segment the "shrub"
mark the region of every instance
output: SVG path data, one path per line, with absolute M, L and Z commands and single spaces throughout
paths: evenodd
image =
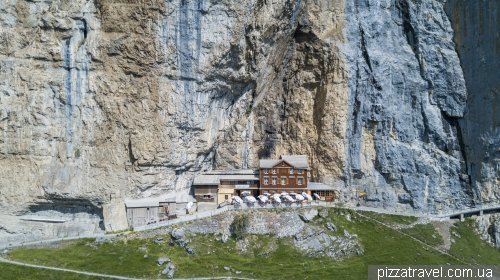
M 81 152 L 79 148 L 76 148 L 75 153 L 75 158 L 80 158 L 81 154 Z
M 233 221 L 231 224 L 232 233 L 236 239 L 242 239 L 246 237 L 249 224 L 249 219 L 248 215 L 242 214 L 244 215 L 239 215 L 234 217 Z

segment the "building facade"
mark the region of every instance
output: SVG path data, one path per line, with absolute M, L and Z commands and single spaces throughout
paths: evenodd
M 304 191 L 307 192 L 308 180 L 308 171 L 309 167 L 307 161 L 307 157 L 304 155 L 296 155 L 290 156 L 284 155 L 279 159 L 266 159 L 260 160 L 259 172 L 260 178 L 260 193 L 280 193 L 283 191 L 300 193 Z
M 234 195 L 241 196 L 241 192 L 246 191 L 250 195 L 258 195 L 259 185 L 259 174 L 257 170 L 251 169 L 240 169 L 236 170 L 229 170 L 209 171 L 195 177 L 193 184 L 195 197 L 198 204 L 202 203 L 213 204 L 214 207 L 226 201 L 230 203 Z

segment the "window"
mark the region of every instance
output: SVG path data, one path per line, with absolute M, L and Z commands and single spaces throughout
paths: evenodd
M 285 163 L 283 161 L 281 166 L 285 166 Z
M 294 174 L 294 168 L 291 168 L 290 170 L 290 174 Z
M 225 200 L 228 200 L 228 195 L 225 195 Z
M 272 171 L 273 174 L 276 174 L 276 168 L 273 168 Z
M 267 178 L 264 178 L 264 184 L 267 185 L 269 184 L 269 178 L 265 177 Z
M 298 174 L 302 174 L 302 169 L 298 169 Z
M 203 199 L 211 199 L 211 195 L 205 195 L 204 194 Z
M 281 178 L 281 183 L 282 185 L 286 185 L 286 178 Z
M 246 184 L 248 185 L 253 184 L 253 181 L 247 181 Z
M 234 185 L 238 184 L 238 181 L 230 181 L 230 184 L 233 185 Z
M 334 191 L 316 191 L 317 194 L 322 197 L 330 197 L 334 196 Z
M 298 185 L 302 185 L 303 183 L 303 178 L 298 178 Z
M 264 173 L 267 174 L 268 174 L 268 169 L 264 169 Z
M 277 178 L 272 178 L 272 184 L 275 185 L 276 185 L 277 181 Z

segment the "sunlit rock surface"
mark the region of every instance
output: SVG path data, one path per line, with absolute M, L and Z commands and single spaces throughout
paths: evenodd
M 125 199 L 170 194 L 185 202 L 193 176 L 204 170 L 212 169 L 257 167 L 258 159 L 288 154 L 307 154 L 312 179 L 347 189 L 345 198 L 350 198 L 350 189 L 366 190 L 371 206 L 427 212 L 442 212 L 498 201 L 499 153 L 498 75 L 493 69 L 498 69 L 498 10 L 483 4 L 470 4 L 465 1 L 405 0 L 314 1 L 310 0 L 269 1 L 106 0 L 44 1 L 11 0 L 0 2 L 0 122 L 3 134 L 0 139 L 0 240 L 18 240 L 80 234 L 118 228 L 107 217 L 112 217 L 109 193 L 120 192 Z M 31 216 L 64 218 L 66 226 L 19 220 Z

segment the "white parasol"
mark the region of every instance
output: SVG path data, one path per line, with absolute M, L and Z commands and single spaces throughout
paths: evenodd
M 298 194 L 296 194 L 295 198 L 297 201 L 301 201 L 305 199 L 304 198 L 302 195 Z
M 289 195 L 285 195 L 285 199 L 289 201 L 289 202 L 293 202 L 296 200 L 294 199 L 290 196 Z
M 232 199 L 233 200 L 238 204 L 244 203 L 243 202 L 243 200 L 238 196 L 233 196 Z
M 313 194 L 316 199 L 320 199 L 320 196 L 318 194 L 314 193 Z
M 279 195 L 278 194 L 274 194 L 272 197 L 275 202 L 277 203 L 281 203 L 281 200 Z
M 248 197 L 245 197 L 244 201 L 248 203 L 255 203 L 256 201 L 255 197 L 251 196 L 246 196 Z
M 259 197 L 258 195 L 259 200 L 263 202 L 264 203 L 266 203 L 268 201 L 268 197 L 264 195 L 260 195 Z
M 304 192 L 302 192 L 302 196 L 303 196 L 308 200 L 312 200 L 312 197 L 308 194 Z
M 245 196 L 250 195 L 250 191 L 245 191 L 247 190 L 241 192 L 242 197 L 243 196 Z
M 188 202 L 186 206 L 186 209 L 189 209 L 193 207 L 194 205 L 194 203 L 192 202 Z

